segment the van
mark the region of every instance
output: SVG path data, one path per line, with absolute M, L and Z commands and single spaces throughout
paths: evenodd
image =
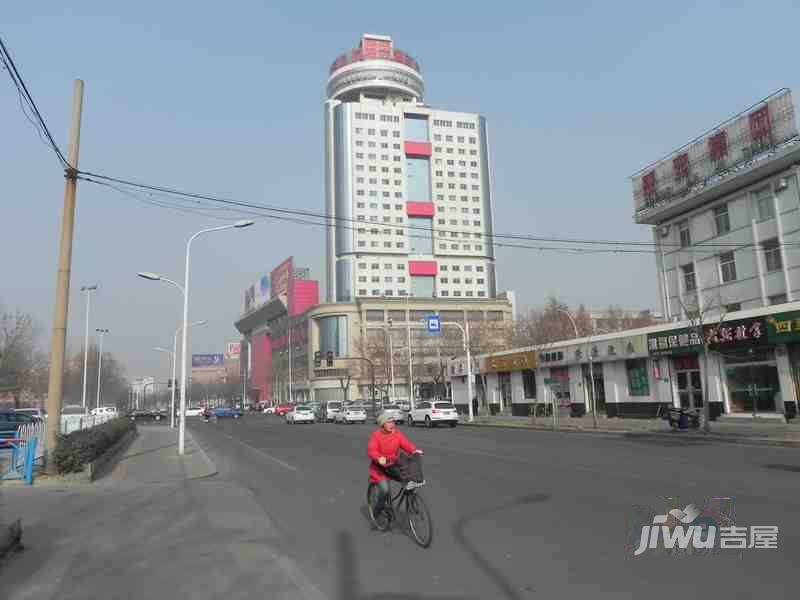
M 116 418 L 118 415 L 117 406 L 102 406 L 91 410 L 91 416 L 103 416 L 109 418 Z
M 337 414 L 343 410 L 343 402 L 339 401 L 331 401 L 329 402 L 322 402 L 320 409 L 320 421 L 327 422 L 334 422 Z

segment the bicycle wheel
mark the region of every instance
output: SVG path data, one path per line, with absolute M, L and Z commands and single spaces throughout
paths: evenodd
M 429 509 L 421 496 L 417 492 L 406 495 L 406 506 L 409 524 L 412 536 L 417 544 L 425 548 L 429 547 L 432 541 L 433 533 L 433 527 Z
M 377 503 L 379 490 L 378 485 L 374 483 L 369 483 L 367 491 L 367 503 L 370 519 L 375 528 L 381 531 L 386 531 L 390 525 L 390 520 L 388 515 L 385 511 L 379 515 L 375 515 L 375 507 Z

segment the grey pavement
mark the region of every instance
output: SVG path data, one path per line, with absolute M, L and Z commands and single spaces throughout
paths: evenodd
M 796 522 L 800 460 L 797 450 L 780 447 L 735 446 L 704 439 L 676 436 L 651 439 L 581 435 L 485 427 L 404 430 L 425 450 L 426 487 L 421 492 L 431 508 L 436 531 L 430 549 L 417 548 L 402 529 L 384 534 L 372 530 L 365 515 L 364 496 L 367 480 L 366 441 L 374 426 L 320 424 L 291 426 L 272 416 L 248 416 L 241 421 L 193 426 L 194 437 L 213 459 L 223 481 L 247 486 L 281 533 L 283 548 L 316 587 L 333 599 L 502 599 L 590 597 L 594 599 L 702 597 L 719 598 L 786 597 L 794 580 L 794 570 L 800 556 L 800 539 Z M 736 525 L 778 525 L 779 547 L 773 550 L 720 551 L 710 555 L 671 555 L 662 550 L 633 557 L 641 526 L 652 523 L 653 516 L 690 503 L 701 505 L 713 497 L 733 497 Z
M 576 417 L 562 416 L 558 418 L 554 428 L 552 417 L 520 417 L 505 415 L 475 416 L 473 422 L 469 422 L 466 415 L 462 415 L 462 425 L 471 426 L 510 427 L 543 430 L 621 435 L 648 435 L 683 436 L 738 443 L 773 445 L 800 446 L 800 419 L 795 419 L 787 423 L 781 418 L 722 417 L 711 423 L 711 433 L 707 434 L 701 430 L 673 431 L 665 420 L 659 418 L 655 419 L 618 418 L 598 417 L 596 429 L 591 416 Z
M 112 472 L 94 484 L 72 483 L 57 479 L 42 479 L 33 486 L 11 485 L 0 486 L 0 510 L 23 519 L 25 552 L 11 556 L 0 565 L 0 597 L 14 600 L 163 598 L 194 599 L 228 598 L 323 599 L 323 595 L 308 581 L 282 549 L 279 533 L 245 486 L 219 480 L 214 465 L 188 434 L 186 456 L 177 456 L 175 434 L 164 426 L 139 426 L 139 435 Z

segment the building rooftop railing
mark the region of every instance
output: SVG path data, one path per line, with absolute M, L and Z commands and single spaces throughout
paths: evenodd
M 419 62 L 407 53 L 401 50 L 395 49 L 388 51 L 382 49 L 368 50 L 358 48 L 341 55 L 332 63 L 328 74 L 332 74 L 339 69 L 345 66 L 358 62 L 370 60 L 385 60 L 399 63 L 409 67 L 421 74 L 421 68 Z

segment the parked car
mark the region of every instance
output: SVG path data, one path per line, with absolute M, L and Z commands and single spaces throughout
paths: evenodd
M 456 427 L 458 420 L 458 414 L 452 403 L 441 401 L 422 401 L 408 413 L 407 421 L 410 426 L 417 424 L 423 424 L 427 427 L 433 427 L 439 424 L 448 424 L 452 427 Z
M 263 409 L 263 414 L 275 414 L 276 408 L 275 406 L 268 406 Z
M 15 412 L 14 410 L 2 410 L 0 413 L 0 439 L 5 438 L 11 438 L 16 437 L 18 429 L 23 425 L 35 422 L 34 418 L 28 415 Z
M 91 415 L 96 416 L 107 416 L 110 418 L 114 418 L 118 416 L 118 411 L 116 406 L 101 406 L 91 410 Z
M 155 410 L 135 410 L 130 412 L 126 415 L 133 421 L 160 421 L 167 418 L 165 411 Z
M 39 408 L 21 408 L 15 409 L 15 413 L 24 414 L 32 417 L 34 420 L 41 421 L 45 420 L 47 417 L 46 413 L 43 409 Z
M 287 424 L 306 423 L 315 423 L 315 416 L 313 410 L 307 406 L 299 405 L 285 415 L 285 417 Z
M 336 413 L 335 420 L 336 423 L 342 423 L 346 424 L 353 423 L 366 423 L 367 417 L 365 409 L 363 406 L 354 404 L 345 406 L 344 408 Z
M 339 401 L 330 401 L 321 404 L 319 411 L 319 420 L 323 422 L 335 422 L 336 415 L 342 410 L 343 402 Z
M 294 408 L 294 406 L 289 404 L 278 405 L 275 409 L 274 414 L 280 416 L 284 416 Z
M 204 409 L 203 407 L 190 407 L 186 409 L 186 416 L 188 417 L 192 416 L 190 417 L 202 416 Z
M 242 413 L 239 407 L 218 407 L 211 410 L 213 416 L 219 418 L 231 418 L 238 419 L 242 417 Z
M 375 423 L 377 423 L 377 418 L 382 413 L 386 413 L 392 416 L 397 424 L 405 423 L 407 413 L 400 406 L 396 404 L 385 404 L 375 417 Z

